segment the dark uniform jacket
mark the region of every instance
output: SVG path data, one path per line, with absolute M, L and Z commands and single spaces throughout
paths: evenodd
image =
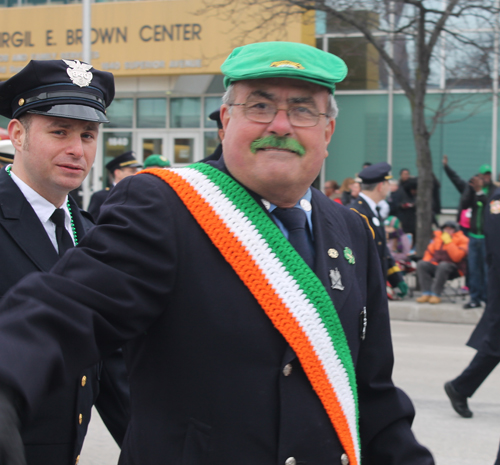
M 339 464 L 344 452 L 327 415 L 292 349 L 171 188 L 153 175 L 141 174 L 126 178 L 116 186 L 101 211 L 99 225 L 91 230 L 77 248 L 69 250 L 49 274 L 29 276 L 0 306 L 6 312 L 0 320 L 0 380 L 15 388 L 31 406 L 45 393 L 41 380 L 61 381 L 64 363 L 71 367 L 88 365 L 128 341 L 125 352 L 130 377 L 132 413 L 119 464 L 126 465 L 269 465 L 284 464 L 289 457 L 295 457 L 298 464 L 317 465 Z M 414 413 L 410 399 L 391 382 L 393 359 L 387 303 L 377 254 L 370 231 L 359 216 L 313 189 L 312 198 L 316 260 L 315 271 L 332 299 L 346 333 L 357 375 L 363 464 L 429 465 L 434 462 L 429 452 L 417 443 L 410 428 Z M 57 335 L 43 329 L 49 326 L 38 324 L 37 344 L 27 344 L 33 333 L 28 327 L 33 321 L 44 322 L 58 321 Z M 333 290 L 328 272 L 338 267 L 345 290 Z M 40 346 L 47 348 L 34 364 L 28 355 Z M 342 253 L 347 246 L 352 250 L 356 262 L 350 265 Z M 367 333 L 362 341 L 362 311 L 367 308 Z M 16 319 L 18 307 L 29 313 L 28 318 Z M 327 252 L 334 247 L 340 254 L 332 259 Z M 66 316 L 65 306 L 71 301 L 71 318 Z
M 377 220 L 370 206 L 362 196 L 358 196 L 349 206 L 364 217 L 369 224 L 373 232 L 372 237 L 374 238 L 378 255 L 382 265 L 382 273 L 394 288 L 401 281 L 403 280 L 402 274 L 399 268 L 396 264 L 387 246 L 385 228 L 381 220 L 378 225 L 374 223 L 374 218 Z
M 102 205 L 108 197 L 110 192 L 111 188 L 108 187 L 104 189 L 93 193 L 90 199 L 88 210 L 94 221 L 97 221 L 99 215 L 100 209 Z
M 98 410 L 103 412 L 103 417 L 108 417 L 108 426 L 115 434 L 115 438 L 121 442 L 126 429 L 128 417 L 128 387 L 126 383 L 126 373 L 123 361 L 116 361 L 119 356 L 116 353 L 101 374 L 107 379 L 101 386 L 103 394 L 99 396 L 99 377 L 100 365 L 94 365 L 90 368 L 72 373 L 65 370 L 61 373 L 61 379 L 65 384 L 57 387 L 51 386 L 43 401 L 26 420 L 22 433 L 28 465 L 65 465 L 74 463 L 81 449 L 90 419 L 91 408 L 96 398 Z M 58 261 L 59 257 L 42 224 L 20 190 L 5 170 L 0 170 L 0 297 L 4 294 L 27 274 L 38 271 L 48 271 Z M 73 218 L 79 239 L 94 225 L 84 212 L 80 211 L 74 200 L 70 197 Z M 38 359 L 37 355 L 26 352 L 26 356 L 31 356 L 34 363 Z M 23 348 L 16 349 L 20 357 L 25 353 Z M 120 379 L 110 372 L 119 372 Z M 66 314 L 72 306 L 66 306 L 65 310 Z M 23 320 L 24 316 L 21 311 L 18 316 Z M 42 346 L 43 351 L 50 349 Z
M 485 207 L 485 224 L 486 258 L 488 266 L 488 301 L 484 312 L 479 322 L 471 335 L 467 345 L 487 354 L 500 357 L 500 243 L 498 239 L 500 232 L 500 188 L 497 188 L 490 197 L 489 202 Z
M 494 184 L 491 183 L 486 185 L 484 190 L 482 190 L 478 193 L 476 193 L 472 186 L 468 185 L 464 191 L 461 198 L 460 209 L 463 210 L 471 207 L 470 233 L 478 235 L 484 235 L 484 222 L 485 212 L 487 211 L 489 200 L 496 188 Z

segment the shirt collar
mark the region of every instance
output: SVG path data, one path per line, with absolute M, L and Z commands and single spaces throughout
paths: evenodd
M 296 204 L 293 208 L 299 208 L 304 211 L 306 215 L 309 228 L 312 233 L 312 205 L 311 201 L 312 197 L 312 193 L 311 188 L 309 188 L 304 195 Z M 262 198 L 262 202 L 268 211 L 272 213 L 277 206 L 266 200 Z M 277 221 L 280 228 L 282 228 L 281 222 Z
M 362 192 L 359 193 L 359 194 L 368 204 L 373 213 L 377 216 L 378 214 L 377 209 L 376 211 L 377 204 L 376 202 Z
M 50 218 L 56 207 L 50 202 L 38 193 L 17 176 L 13 171 L 10 171 L 11 178 L 18 187 L 35 212 L 42 223 L 46 223 Z M 65 223 L 71 220 L 67 205 L 68 198 L 67 195 L 61 207 L 65 212 Z

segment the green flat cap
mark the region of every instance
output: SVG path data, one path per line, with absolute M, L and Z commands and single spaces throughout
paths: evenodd
M 242 80 L 284 77 L 308 81 L 326 87 L 333 94 L 335 90 L 335 84 L 343 80 L 347 73 L 347 66 L 343 60 L 334 55 L 305 44 L 288 42 L 261 42 L 247 45 L 234 49 L 222 65 L 221 70 L 224 75 L 224 85 L 226 89 L 231 83 Z
M 144 169 L 154 167 L 159 167 L 161 168 L 170 167 L 170 162 L 164 157 L 158 154 L 153 154 L 149 156 L 148 156 L 144 162 L 143 167 Z
M 480 174 L 482 174 L 491 173 L 492 171 L 491 166 L 487 164 L 483 164 L 479 169 Z

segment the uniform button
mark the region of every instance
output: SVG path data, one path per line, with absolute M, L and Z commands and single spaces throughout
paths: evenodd
M 79 414 L 79 419 L 78 417 L 79 424 L 82 424 L 83 419 L 83 415 L 81 414 Z
M 76 465 L 78 464 L 80 459 L 80 455 L 78 455 L 76 459 L 75 464 Z
M 378 245 L 382 245 L 382 242 L 380 241 L 379 240 Z
M 85 386 L 87 381 L 87 377 L 84 375 L 81 380 L 81 386 L 83 387 Z
M 284 376 L 288 376 L 292 373 L 292 369 L 293 369 L 291 364 L 287 364 L 283 369 L 283 374 Z
M 295 458 L 294 457 L 290 457 L 285 461 L 285 465 L 296 465 L 296 463 L 297 463 Z
M 348 454 L 343 453 L 341 456 L 341 461 L 340 459 L 341 465 L 349 465 L 349 459 L 347 455 Z

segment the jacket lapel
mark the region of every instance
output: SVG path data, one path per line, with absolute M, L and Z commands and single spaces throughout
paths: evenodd
M 332 202 L 329 198 L 322 199 L 320 192 L 313 190 L 313 213 L 312 217 L 315 243 L 315 272 L 329 294 L 336 310 L 339 315 L 348 296 L 355 277 L 355 264 L 350 264 L 346 258 L 344 252 L 346 248 L 353 249 L 350 238 L 347 232 L 347 227 L 341 215 L 335 215 L 335 207 L 324 201 Z M 332 289 L 332 278 L 335 285 L 336 289 Z
M 56 263 L 59 257 L 50 240 L 44 228 L 33 209 L 17 186 L 5 170 L 0 170 L 0 227 L 3 227 L 13 240 L 41 271 L 47 271 Z

